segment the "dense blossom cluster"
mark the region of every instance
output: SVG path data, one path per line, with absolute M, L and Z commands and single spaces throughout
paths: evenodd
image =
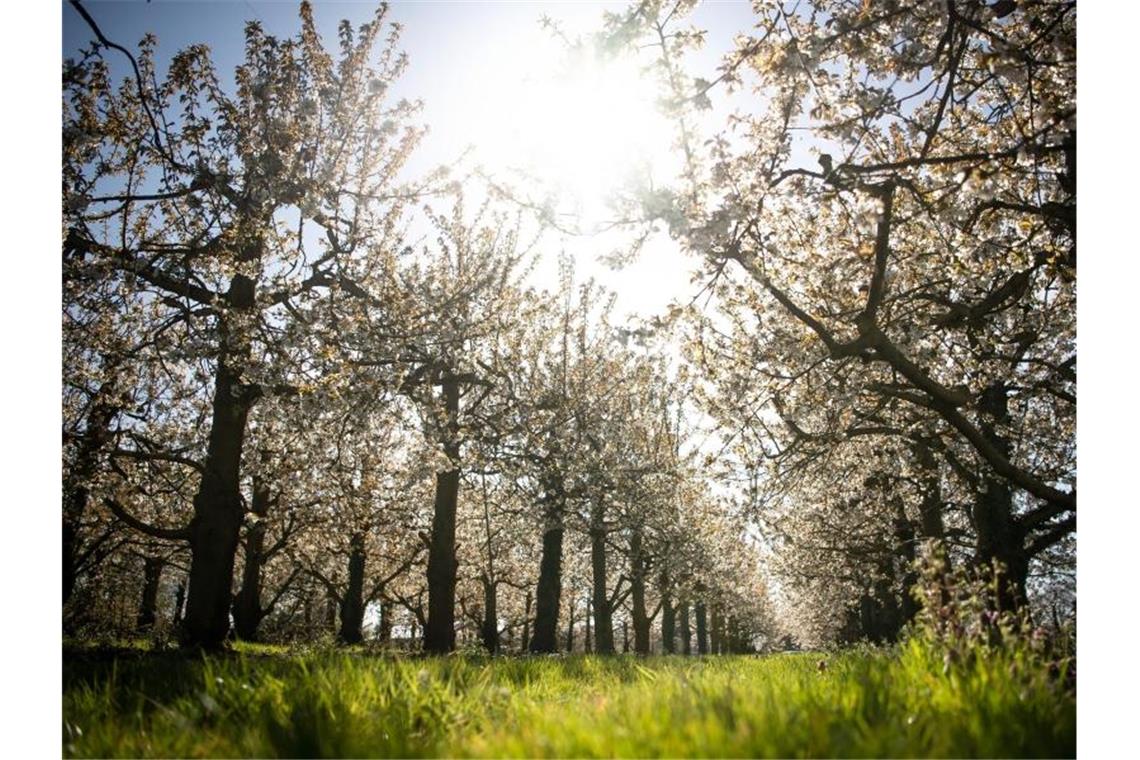
M 678 145 L 689 161 L 663 210 L 660 191 L 641 208 L 705 264 L 716 309 L 680 313 L 691 361 L 700 368 L 702 404 L 725 432 L 725 471 L 762 484 L 750 506 L 763 528 L 786 609 L 780 618 L 807 641 L 847 637 L 892 638 L 914 613 L 915 548 L 934 539 L 982 576 L 999 562 L 1006 577 L 991 603 L 1007 609 L 1034 600 L 1036 616 L 1048 619 L 1072 615 L 1076 494 L 1075 430 L 1076 102 L 1075 2 L 862 2 L 821 0 L 808 3 L 756 2 L 754 27 L 742 34 L 715 74 L 687 71 L 686 55 L 704 40 L 704 32 L 683 25 L 692 2 L 648 2 L 608 18 L 612 38 L 655 51 L 657 72 L 678 124 Z M 710 107 L 731 111 L 719 123 Z
M 204 45 L 177 54 L 160 80 L 151 38 L 128 61 L 135 69 L 116 86 L 107 61 L 123 53 L 88 19 L 100 41 L 64 67 L 64 498 L 65 626 L 77 633 L 174 632 L 191 645 L 218 646 L 230 635 L 245 639 L 370 638 L 442 652 L 477 641 L 491 651 L 559 649 L 737 651 L 764 644 L 771 625 L 755 548 L 740 541 L 748 521 L 708 489 L 684 421 L 693 383 L 672 369 L 664 348 L 633 344 L 608 318 L 612 298 L 593 282 L 577 283 L 567 260 L 558 293 L 538 292 L 525 284 L 537 253 L 536 220 L 513 212 L 473 179 L 458 187 L 442 171 L 410 183 L 400 171 L 421 135 L 415 103 L 388 97 L 405 64 L 384 7 L 363 27 L 340 26 L 338 56 L 325 51 L 306 3 L 296 39 L 275 39 L 251 22 L 233 88 L 221 83 Z

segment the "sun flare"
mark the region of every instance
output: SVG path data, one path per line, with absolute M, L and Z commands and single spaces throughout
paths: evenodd
M 535 179 L 588 225 L 604 221 L 607 198 L 631 180 L 659 174 L 670 160 L 671 134 L 668 121 L 654 99 L 655 90 L 642 66 L 632 58 L 605 56 L 583 45 L 568 49 L 559 41 L 537 39 L 524 50 L 509 49 L 490 57 L 481 90 L 472 93 L 472 140 L 478 160 L 489 166 L 507 167 Z

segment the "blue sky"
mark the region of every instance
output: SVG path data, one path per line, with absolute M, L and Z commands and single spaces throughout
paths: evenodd
M 543 14 L 561 22 L 570 33 L 587 33 L 599 27 L 603 11 L 624 9 L 629 3 L 587 0 L 554 2 L 531 0 L 394 0 L 387 19 L 403 24 L 402 47 L 410 57 L 410 69 L 396 90 L 398 95 L 425 100 L 425 121 L 433 127 L 424 158 L 447 162 L 449 153 L 463 146 L 463 118 L 456 111 L 456 103 L 467 95 L 464 73 L 490 57 L 502 60 L 517 51 L 517 67 L 521 73 L 533 63 L 524 57 L 536 38 L 547 38 L 537 23 Z M 260 21 L 269 34 L 286 37 L 297 34 L 299 0 L 86 0 L 85 5 L 109 39 L 132 49 L 148 31 L 157 35 L 160 66 L 176 51 L 190 44 L 205 43 L 211 47 L 222 80 L 241 61 L 246 21 Z M 753 15 L 748 0 L 706 0 L 692 17 L 695 24 L 709 30 L 709 44 L 698 60 L 710 73 L 735 34 L 747 28 Z M 370 0 L 314 2 L 314 15 L 322 34 L 331 42 L 340 18 L 348 19 L 356 25 L 370 19 L 377 4 Z M 64 58 L 92 39 L 92 33 L 66 1 L 63 10 L 63 52 Z

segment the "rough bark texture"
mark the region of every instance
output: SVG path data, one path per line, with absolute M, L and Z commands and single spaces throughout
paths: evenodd
M 363 533 L 357 532 L 350 537 L 350 550 L 348 564 L 348 584 L 343 597 L 340 601 L 340 627 L 337 639 L 342 643 L 350 645 L 360 643 L 363 639 L 362 625 L 364 614 L 364 605 L 363 590 L 366 558 L 365 553 L 365 537 Z
M 424 635 L 424 648 L 426 652 L 439 654 L 451 652 L 455 647 L 455 594 L 458 563 L 456 552 L 456 521 L 460 471 L 456 468 L 437 474 L 436 491 L 427 567 L 428 593 L 428 613 Z M 459 405 L 459 382 L 448 375 L 442 381 L 442 394 L 449 427 L 448 439 L 444 446 L 446 455 L 453 462 L 459 461 L 459 445 L 457 433 Z

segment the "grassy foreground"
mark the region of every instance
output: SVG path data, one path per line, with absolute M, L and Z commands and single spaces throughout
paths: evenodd
M 762 657 L 598 657 L 398 659 L 350 652 L 276 653 L 253 649 L 207 658 L 151 653 L 68 651 L 64 657 L 63 744 L 64 756 L 244 756 L 248 757 L 599 756 L 1076 756 L 1076 699 L 1057 676 L 1032 669 L 1016 656 L 997 655 L 948 666 L 934 648 L 914 640 L 893 651 L 857 650 L 828 656 L 826 669 L 819 670 L 819 655 L 791 654 Z

